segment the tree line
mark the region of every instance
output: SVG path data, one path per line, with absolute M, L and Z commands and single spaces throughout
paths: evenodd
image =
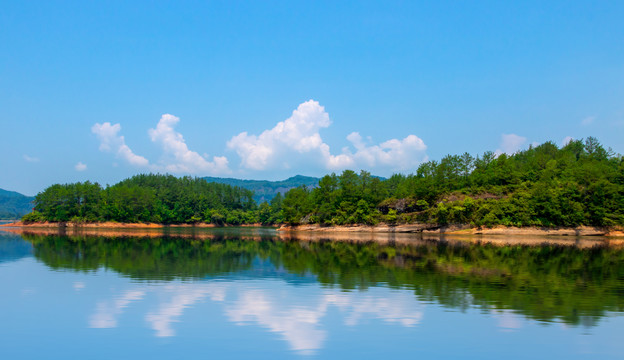
M 442 224 L 471 224 L 475 226 L 505 225 L 510 226 L 624 226 L 624 158 L 603 147 L 594 137 L 584 140 L 572 140 L 560 149 L 551 141 L 511 155 L 488 152 L 476 157 L 466 153 L 462 155 L 449 155 L 438 161 L 425 162 L 418 167 L 415 174 L 407 175 L 396 174 L 384 181 L 365 171 L 358 173 L 348 170 L 339 175 L 333 174 L 323 177 L 315 189 L 297 188 L 286 193 L 283 208 L 284 222 L 291 224 L 314 223 L 332 225 L 423 222 Z
M 253 200 L 253 191 L 190 177 L 177 178 L 170 175 L 138 175 L 106 188 L 90 182 L 51 186 L 35 197 L 35 211 L 25 216 L 24 221 L 90 221 L 153 222 L 167 224 L 196 223 L 233 224 L 309 224 L 336 225 L 389 223 L 394 224 L 420 222 L 442 224 L 470 224 L 476 226 L 506 225 L 511 226 L 624 226 L 624 158 L 603 147 L 594 137 L 584 140 L 573 140 L 560 148 L 551 141 L 511 155 L 489 152 L 476 156 L 465 153 L 461 155 L 448 155 L 439 161 L 424 162 L 410 175 L 396 174 L 387 179 L 376 177 L 365 171 L 359 173 L 349 170 L 324 176 L 315 187 L 300 187 L 289 190 L 283 197 L 279 194 L 269 203 L 256 204 Z
M 62 222 L 93 222 L 110 221 L 128 223 L 148 222 L 166 224 L 177 224 L 207 222 L 219 225 L 263 222 L 270 223 L 281 209 L 279 205 L 280 197 L 276 198 L 268 210 L 266 204 L 259 206 L 253 201 L 253 192 L 243 188 L 216 183 L 210 183 L 202 179 L 189 177 L 178 178 L 171 175 L 143 174 L 129 178 L 109 187 L 103 188 L 99 183 L 83 182 L 68 184 L 54 184 L 35 196 L 34 211 L 23 218 L 25 222 L 45 221 Z

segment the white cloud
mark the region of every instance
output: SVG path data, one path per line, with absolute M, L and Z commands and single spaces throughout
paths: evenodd
M 111 125 L 110 121 L 102 124 L 96 123 L 91 130 L 97 136 L 100 141 L 100 145 L 99 149 L 102 151 L 115 153 L 117 157 L 121 158 L 127 161 L 129 164 L 137 166 L 145 167 L 149 166 L 149 162 L 145 157 L 134 154 L 132 150 L 126 145 L 124 136 L 118 134 L 121 129 L 121 125 L 117 124 Z
M 585 126 L 589 126 L 589 125 L 593 124 L 596 119 L 596 117 L 594 116 L 589 116 L 581 120 L 581 125 Z
M 32 157 L 25 154 L 24 153 L 23 158 L 24 160 L 28 162 L 35 163 L 40 161 L 40 159 L 36 157 Z
M 391 139 L 379 144 L 373 144 L 370 138 L 365 139 L 356 131 L 347 136 L 350 146 L 343 148 L 341 152 L 332 153 L 328 144 L 324 142 L 319 132 L 332 124 L 327 112 L 317 101 L 309 100 L 299 105 L 288 119 L 277 123 L 274 127 L 256 135 L 243 132 L 231 138 L 227 143 L 227 148 L 235 151 L 241 157 L 240 170 L 262 171 L 298 168 L 331 170 L 335 171 L 350 168 L 354 170 L 363 169 L 386 172 L 412 170 L 427 159 L 425 142 L 415 135 L 409 135 L 402 139 Z M 180 120 L 177 116 L 164 113 L 156 126 L 148 131 L 151 140 L 162 148 L 162 157 L 158 163 L 148 161 L 145 157 L 137 155 L 126 145 L 124 137 L 120 134 L 121 128 L 120 124 L 98 123 L 91 128 L 100 141 L 100 150 L 114 153 L 129 164 L 154 170 L 181 173 L 210 174 L 214 175 L 231 173 L 228 159 L 224 156 L 213 156 L 211 160 L 208 155 L 190 150 L 182 134 L 174 130 Z
M 92 127 L 92 131 L 100 141 L 99 149 L 102 151 L 115 153 L 117 157 L 122 159 L 134 166 L 143 167 L 153 170 L 177 173 L 201 173 L 218 174 L 229 173 L 227 158 L 214 156 L 212 161 L 208 161 L 196 152 L 189 150 L 182 135 L 174 130 L 175 125 L 179 122 L 179 118 L 169 114 L 163 114 L 155 129 L 149 129 L 148 134 L 153 142 L 161 145 L 163 152 L 163 160 L 158 164 L 150 164 L 149 160 L 142 156 L 135 154 L 125 142 L 124 136 L 120 135 L 121 125 L 107 122 L 101 124 L 97 123 Z
M 212 161 L 208 161 L 202 156 L 196 152 L 189 150 L 182 135 L 174 130 L 175 125 L 179 122 L 179 118 L 170 114 L 163 114 L 155 129 L 150 129 L 148 132 L 152 141 L 161 145 L 165 155 L 172 157 L 173 161 L 164 165 L 164 170 L 177 173 L 210 173 L 214 174 L 221 173 L 229 173 L 227 157 L 222 157 L 214 156 Z
M 357 150 L 354 154 L 349 154 L 355 163 L 371 168 L 380 167 L 389 168 L 395 170 L 403 170 L 415 167 L 422 162 L 428 160 L 425 151 L 427 148 L 423 141 L 415 135 L 409 135 L 402 140 L 394 139 L 389 140 L 378 145 L 367 146 L 363 141 L 361 135 L 356 132 L 352 132 L 347 138 Z
M 561 143 L 561 147 L 563 147 L 570 143 L 570 142 L 574 140 L 574 138 L 570 136 L 566 136 L 562 141 Z
M 505 153 L 509 155 L 513 154 L 522 148 L 522 146 L 527 142 L 527 138 L 513 134 L 502 134 L 501 138 L 501 142 L 498 149 L 494 152 L 498 155 Z
M 75 170 L 81 172 L 87 170 L 87 165 L 81 162 L 78 162 L 75 166 Z
M 316 101 L 310 100 L 301 104 L 293 112 L 290 118 L 278 123 L 271 129 L 266 130 L 259 135 L 253 135 L 243 132 L 233 137 L 227 144 L 228 148 L 235 150 L 241 158 L 241 166 L 246 169 L 261 170 L 288 168 L 294 163 L 305 164 L 309 166 L 316 163 L 325 169 L 334 170 L 349 168 L 384 168 L 392 170 L 404 170 L 412 168 L 427 159 L 425 152 L 426 146 L 422 140 L 414 135 L 409 135 L 402 140 L 392 139 L 377 145 L 366 144 L 359 133 L 355 132 L 346 137 L 355 149 L 354 153 L 348 148 L 343 149 L 341 154 L 331 154 L 330 146 L 323 141 L 319 131 L 330 126 L 331 122 L 328 114 L 323 107 Z
M 319 133 L 320 128 L 326 128 L 331 124 L 329 116 L 318 102 L 310 100 L 299 105 L 297 109 L 293 111 L 292 116 L 286 120 L 278 123 L 272 129 L 264 131 L 258 136 L 243 132 L 232 138 L 227 144 L 228 148 L 234 149 L 241 158 L 243 167 L 254 170 L 264 170 L 276 167 L 282 167 L 284 159 L 294 152 L 300 154 L 314 152 L 318 155 L 325 145 L 329 154 L 329 147 L 323 143 Z

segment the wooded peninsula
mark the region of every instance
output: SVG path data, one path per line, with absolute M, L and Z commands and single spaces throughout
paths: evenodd
M 585 140 L 573 140 L 560 148 L 551 141 L 511 155 L 486 152 L 478 157 L 468 154 L 448 155 L 439 161 L 425 162 L 418 167 L 415 174 L 406 175 L 396 174 L 387 179 L 378 178 L 365 171 L 358 173 L 350 170 L 324 176 L 315 187 L 298 187 L 276 196 L 269 202 L 256 203 L 253 199 L 254 192 L 239 187 L 209 182 L 199 178 L 154 174 L 138 175 L 106 187 L 90 182 L 52 185 L 35 197 L 34 210 L 22 218 L 23 223 L 46 222 L 92 223 L 97 222 L 179 224 L 213 224 L 217 226 L 251 224 L 276 225 L 320 224 L 325 226 L 429 223 L 438 225 L 463 224 L 475 227 L 506 226 L 572 227 L 581 226 L 620 227 L 624 225 L 624 157 L 604 147 L 597 139 L 590 137 Z

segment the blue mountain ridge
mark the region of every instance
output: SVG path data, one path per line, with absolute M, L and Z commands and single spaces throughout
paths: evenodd
M 33 206 L 34 197 L 26 196 L 17 192 L 0 189 L 0 219 L 18 219 L 32 210 Z
M 203 177 L 206 181 L 225 184 L 242 188 L 254 191 L 254 200 L 258 203 L 265 201 L 269 202 L 279 193 L 283 194 L 289 190 L 301 186 L 305 186 L 309 188 L 317 188 L 320 178 L 298 175 L 297 175 L 284 180 L 279 181 L 259 180 L 246 180 L 231 178 L 207 177 Z

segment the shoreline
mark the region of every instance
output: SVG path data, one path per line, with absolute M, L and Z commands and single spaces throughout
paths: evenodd
M 155 229 L 178 228 L 214 228 L 245 227 L 250 228 L 271 227 L 280 232 L 337 233 L 390 233 L 415 234 L 474 235 L 537 236 L 593 236 L 624 237 L 624 228 L 611 228 L 584 226 L 574 227 L 511 227 L 500 225 L 489 228 L 483 227 L 473 227 L 461 224 L 441 226 L 436 224 L 406 224 L 394 225 L 390 224 L 366 225 L 322 226 L 317 224 L 307 225 L 296 225 L 266 226 L 261 224 L 217 225 L 204 223 L 190 224 L 172 224 L 168 225 L 153 223 L 121 223 L 109 222 L 87 223 L 57 222 L 49 222 L 25 224 L 20 221 L 0 225 L 0 228 L 39 228 L 50 229 L 54 228 L 77 229 Z
M 262 232 L 262 228 L 249 226 L 241 228 L 232 235 L 227 232 L 216 232 L 204 227 L 195 229 L 189 227 L 157 228 L 134 228 L 74 227 L 43 227 L 15 226 L 13 227 L 0 227 L 0 233 L 4 232 L 20 235 L 48 236 L 52 235 L 85 236 L 122 238 L 126 237 L 156 239 L 165 236 L 172 236 L 193 240 L 210 241 L 231 238 L 253 241 L 263 241 L 268 236 L 284 241 L 322 242 L 327 241 L 366 243 L 373 242 L 381 244 L 396 244 L 405 245 L 426 244 L 432 241 L 445 241 L 456 243 L 490 244 L 496 246 L 540 246 L 545 244 L 549 245 L 572 246 L 580 248 L 591 248 L 595 246 L 612 246 L 619 247 L 624 246 L 624 237 L 591 236 L 533 235 L 520 234 L 508 235 L 495 234 L 491 235 L 456 233 L 414 233 L 346 231 L 275 231 L 268 234 Z
M 17 221 L 12 223 L 0 225 L 0 228 L 4 227 L 9 228 L 74 228 L 78 229 L 82 228 L 93 229 L 154 229 L 177 228 L 216 228 L 239 227 L 248 227 L 252 228 L 259 227 L 272 227 L 276 228 L 276 226 L 267 226 L 259 223 L 255 224 L 227 225 L 218 225 L 206 223 L 188 224 L 169 224 L 147 223 L 125 223 L 107 222 L 85 223 L 61 222 L 41 222 L 25 224 L 20 221 Z
M 483 227 L 472 227 L 469 225 L 455 225 L 441 226 L 434 224 L 413 224 L 391 225 L 387 224 L 373 225 L 321 226 L 317 224 L 309 225 L 282 226 L 277 230 L 284 232 L 308 232 L 331 233 L 412 233 L 433 234 L 456 235 L 491 235 L 520 236 L 593 236 L 624 237 L 624 229 L 618 228 L 607 228 L 586 226 L 572 227 L 511 227 L 500 225 L 489 228 Z

